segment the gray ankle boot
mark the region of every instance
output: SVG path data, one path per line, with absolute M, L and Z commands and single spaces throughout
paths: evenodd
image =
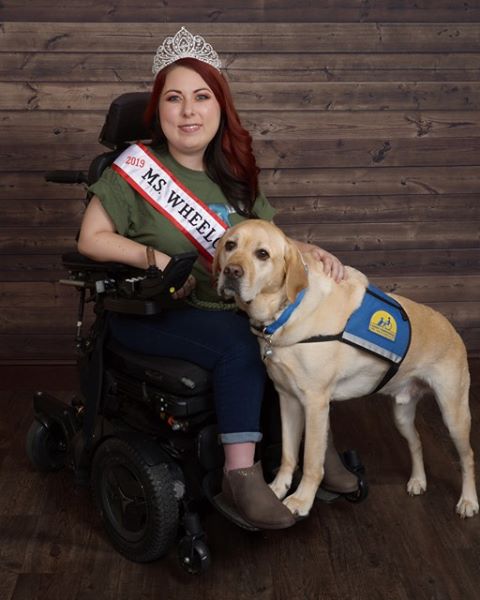
M 269 486 L 265 483 L 260 461 L 251 467 L 232 470 L 224 474 L 222 485 L 222 491 L 225 498 L 238 512 L 246 522 L 260 529 L 281 529 L 289 527 L 295 524 L 295 518 L 288 508 L 277 498 Z

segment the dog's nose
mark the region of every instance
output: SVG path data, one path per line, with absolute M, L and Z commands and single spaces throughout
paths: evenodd
M 232 264 L 226 266 L 223 271 L 225 276 L 228 277 L 235 279 L 238 279 L 242 277 L 244 273 L 243 268 L 239 265 Z

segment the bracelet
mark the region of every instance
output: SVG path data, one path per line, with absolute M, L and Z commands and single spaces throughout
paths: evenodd
M 156 267 L 155 251 L 153 247 L 149 246 L 146 247 L 147 265 L 149 267 Z

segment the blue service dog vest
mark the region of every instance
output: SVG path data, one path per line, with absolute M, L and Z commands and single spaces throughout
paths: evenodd
M 411 332 L 410 322 L 406 313 L 401 305 L 395 300 L 373 285 L 368 285 L 361 305 L 350 317 L 342 334 L 341 340 L 369 351 L 396 364 L 400 364 L 406 354 L 410 344 Z
M 301 341 L 300 343 L 340 341 L 372 353 L 390 362 L 390 368 L 377 386 L 371 393 L 376 393 L 394 376 L 407 353 L 411 338 L 411 326 L 408 316 L 402 306 L 395 300 L 373 285 L 369 285 L 359 308 L 354 311 L 348 320 L 344 330 L 338 334 L 322 336 L 313 336 Z

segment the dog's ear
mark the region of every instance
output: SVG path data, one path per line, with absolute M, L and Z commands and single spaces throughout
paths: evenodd
M 218 241 L 215 251 L 215 253 L 212 264 L 211 269 L 213 276 L 216 276 L 218 271 L 220 268 L 219 261 L 221 252 L 224 246 L 225 242 L 226 235 L 224 234 Z
M 306 266 L 302 259 L 301 253 L 297 246 L 290 240 L 287 240 L 287 246 L 285 254 L 286 286 L 286 291 L 289 302 L 294 302 L 299 292 L 308 286 L 308 276 Z

